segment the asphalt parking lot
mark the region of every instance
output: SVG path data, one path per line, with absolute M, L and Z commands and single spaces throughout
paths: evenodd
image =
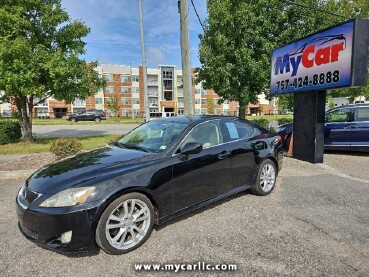
M 15 210 L 15 196 L 24 179 L 8 180 L 0 180 L 0 276 L 131 276 L 135 275 L 148 276 L 169 276 L 174 272 L 136 272 L 133 266 L 138 263 L 194 263 L 201 262 L 238 264 L 238 270 L 227 274 L 239 276 L 369 276 L 369 172 L 369 155 L 354 155 L 349 157 L 342 153 L 326 154 L 324 165 L 314 165 L 288 158 L 284 160 L 284 167 L 279 176 L 275 191 L 267 197 L 258 197 L 245 192 L 201 210 L 178 218 L 155 230 L 147 242 L 140 248 L 123 256 L 111 256 L 101 252 L 82 256 L 68 257 L 41 248 L 26 240 L 18 231 Z M 203 273 L 214 276 L 226 274 L 225 272 L 181 272 L 181 275 L 197 276 Z

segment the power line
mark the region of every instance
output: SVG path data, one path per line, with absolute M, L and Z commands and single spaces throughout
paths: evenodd
M 332 12 L 317 8 L 313 8 L 316 12 L 317 11 L 328 14 L 345 19 L 349 19 L 349 18 Z M 298 6 L 309 9 L 312 9 L 312 7 L 310 7 L 306 5 L 287 0 L 281 0 L 283 3 L 290 4 Z
M 192 5 L 194 10 L 196 14 L 200 24 L 204 32 L 205 32 L 205 29 L 200 18 L 196 8 L 194 4 L 193 0 L 191 0 Z

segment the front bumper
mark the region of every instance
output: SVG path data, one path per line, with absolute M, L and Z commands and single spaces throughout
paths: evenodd
M 95 241 L 95 236 L 96 222 L 98 207 L 90 207 L 86 209 L 82 209 L 75 211 L 69 208 L 42 208 L 38 207 L 34 209 L 27 207 L 26 209 L 21 206 L 17 197 L 17 209 L 18 225 L 21 232 L 27 239 L 43 247 L 60 252 L 70 252 L 89 251 L 97 248 Z M 62 243 L 61 236 L 63 233 L 72 231 L 72 237 L 69 243 Z

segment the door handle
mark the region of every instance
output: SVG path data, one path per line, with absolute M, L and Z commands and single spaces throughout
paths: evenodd
M 230 153 L 226 151 L 221 152 L 219 155 L 218 153 L 218 157 L 220 160 L 225 159 L 229 156 Z

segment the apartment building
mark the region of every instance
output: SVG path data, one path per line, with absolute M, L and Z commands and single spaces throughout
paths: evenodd
M 107 116 L 136 117 L 143 117 L 145 108 L 144 95 L 143 69 L 141 65 L 139 68 L 124 65 L 117 65 L 103 64 L 95 68 L 100 77 L 106 79 L 106 87 L 100 90 L 96 95 L 83 99 L 76 99 L 71 103 L 56 100 L 52 97 L 46 99 L 39 104 L 40 99 L 35 99 L 35 105 L 32 116 L 39 117 L 59 118 L 69 114 L 91 109 L 97 109 L 104 110 Z M 184 113 L 184 103 L 182 70 L 178 69 L 173 65 L 160 65 L 156 68 L 147 68 L 147 83 L 148 99 L 150 112 L 170 112 L 180 115 Z M 192 88 L 193 110 L 195 114 L 238 115 L 238 103 L 233 101 L 231 102 L 218 96 L 212 89 L 205 90 L 201 82 L 197 84 L 193 83 Z M 248 114 L 257 113 L 271 113 L 272 107 L 269 102 L 264 104 L 260 103 L 256 105 L 249 105 Z M 113 101 L 119 103 L 119 109 L 117 110 L 110 108 L 108 103 Z M 261 111 L 262 104 L 268 108 Z M 16 110 L 13 104 L 11 109 Z M 194 71 L 192 78 L 195 79 Z

